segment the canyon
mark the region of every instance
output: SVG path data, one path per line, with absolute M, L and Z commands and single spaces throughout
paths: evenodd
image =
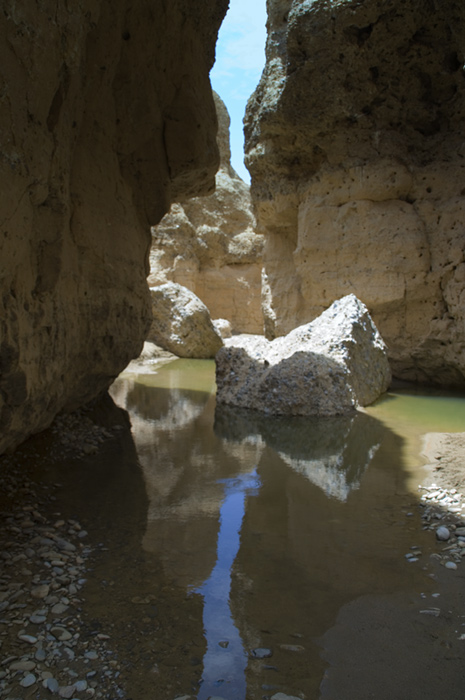
M 209 0 L 199 5 L 183 0 L 116 0 L 110 8 L 100 0 L 80 0 L 71 6 L 50 1 L 17 3 L 6 1 L 1 14 L 0 202 L 1 224 L 0 389 L 0 452 L 11 449 L 48 426 L 60 411 L 72 411 L 98 397 L 142 348 L 150 324 L 151 304 L 148 284 L 176 281 L 191 288 L 209 307 L 213 317 L 227 317 L 236 332 L 264 333 L 270 340 L 314 319 L 335 300 L 354 293 L 367 307 L 388 348 L 393 376 L 403 379 L 462 388 L 465 384 L 465 292 L 464 227 L 465 7 L 456 0 L 423 2 L 268 0 L 267 66 L 249 102 L 245 119 L 246 163 L 252 178 L 251 191 L 231 169 L 225 127 L 229 118 L 210 87 L 209 72 L 214 62 L 217 33 L 228 6 L 227 0 Z M 231 216 L 218 222 L 219 206 Z

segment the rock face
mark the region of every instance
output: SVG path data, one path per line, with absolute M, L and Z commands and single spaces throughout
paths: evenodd
M 365 306 L 352 294 L 336 302 L 312 323 L 296 328 L 286 336 L 269 341 L 262 337 L 249 338 L 241 336 L 233 340 L 234 344 L 222 349 L 216 357 L 217 402 L 280 415 L 314 415 L 327 416 L 348 413 L 356 407 L 370 404 L 388 388 L 391 377 L 384 343 L 373 323 Z
M 189 290 L 176 283 L 167 283 L 150 289 L 152 300 L 152 312 L 153 320 L 147 340 L 180 357 L 191 358 L 212 358 L 223 345 L 221 335 L 214 327 L 207 307 Z
M 78 0 L 72 4 L 26 0 L 4 3 L 0 19 L 0 42 L 2 95 L 0 117 L 1 158 L 0 163 L 1 262 L 0 331 L 0 452 L 47 426 L 58 411 L 72 409 L 98 395 L 141 349 L 150 321 L 150 298 L 146 281 L 151 226 L 159 221 L 173 200 L 212 192 L 218 161 L 215 111 L 208 74 L 213 62 L 217 31 L 228 5 L 227 0 L 208 0 L 204 2 L 145 0 Z
M 252 192 L 258 219 L 258 230 L 266 235 L 264 258 L 264 308 L 267 337 L 274 337 L 314 318 L 337 297 L 352 292 L 366 304 L 387 345 L 394 373 L 401 378 L 450 384 L 465 384 L 465 143 L 463 136 L 465 113 L 464 49 L 465 43 L 465 4 L 454 0 L 427 6 L 420 0 L 379 0 L 327 2 L 323 0 L 268 0 L 269 26 L 266 68 L 246 114 L 246 161 L 252 176 Z
M 214 94 L 219 125 L 218 142 L 221 158 L 220 167 L 216 177 L 216 192 L 206 197 L 194 198 L 183 204 L 174 204 L 158 226 L 152 229 L 153 240 L 150 256 L 151 271 L 149 278 L 150 286 L 173 281 L 189 288 L 207 305 L 213 318 L 225 318 L 231 322 L 233 330 L 237 332 L 263 333 L 263 315 L 261 309 L 261 267 L 263 236 L 256 234 L 249 187 L 237 174 L 230 164 L 229 115 L 221 99 Z

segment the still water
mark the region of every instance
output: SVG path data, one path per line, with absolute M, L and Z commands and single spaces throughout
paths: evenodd
M 428 431 L 465 431 L 465 399 L 392 393 L 366 411 L 335 419 L 276 418 L 214 405 L 214 362 L 175 360 L 144 374 L 123 374 L 112 387 L 113 400 L 130 413 L 135 452 L 130 444 L 109 457 L 102 473 L 85 468 L 73 490 L 77 503 L 85 490 L 90 526 L 102 538 L 101 556 L 87 587 L 88 604 L 103 627 L 112 626 L 129 696 L 135 700 L 169 700 L 184 696 L 205 700 L 212 697 L 230 700 L 270 697 L 279 692 L 302 698 L 334 698 L 326 687 L 336 646 L 331 640 L 339 612 L 355 601 L 431 594 L 433 585 L 426 566 L 406 563 L 405 554 L 415 544 L 427 555 L 432 548 L 431 533 L 423 532 L 417 504 L 417 486 L 425 476 L 419 455 L 421 435 Z

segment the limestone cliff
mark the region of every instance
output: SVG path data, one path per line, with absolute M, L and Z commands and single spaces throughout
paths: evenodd
M 158 222 L 173 200 L 211 192 L 218 163 L 215 111 L 208 74 L 213 63 L 217 32 L 228 4 L 227 0 L 207 0 L 199 4 L 184 0 L 115 0 L 110 3 L 99 0 L 20 2 L 5 0 L 0 15 L 0 184 L 1 249 L 0 346 L 0 453 L 49 424 L 58 410 L 74 408 L 98 395 L 140 350 L 150 322 L 150 300 L 147 284 L 150 226 Z
M 465 5 L 457 0 L 366 0 L 360 3 L 353 0 L 268 0 L 269 18 L 266 67 L 260 83 L 248 104 L 246 119 L 246 161 L 252 176 L 252 194 L 256 207 L 259 232 L 265 233 L 264 276 L 265 322 L 268 336 L 282 335 L 294 327 L 313 319 L 336 299 L 352 292 L 366 304 L 388 346 L 394 373 L 402 378 L 451 384 L 465 384 L 465 140 L 465 78 L 464 73 Z
M 229 135 L 230 118 L 222 100 L 214 94 L 219 126 L 217 139 L 221 158 L 220 167 L 216 176 L 216 191 L 209 196 L 194 198 L 183 204 L 174 204 L 158 226 L 153 228 L 153 242 L 150 256 L 151 272 L 149 278 L 150 285 L 159 285 L 171 280 L 188 288 L 198 296 L 208 308 L 212 317 L 230 320 L 234 332 L 263 333 L 263 317 L 261 309 L 261 277 L 263 237 L 256 234 L 249 187 L 237 174 L 231 166 Z

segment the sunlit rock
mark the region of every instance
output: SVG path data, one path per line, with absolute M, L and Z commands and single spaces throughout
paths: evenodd
M 223 339 L 226 338 L 230 338 L 232 334 L 232 330 L 231 323 L 226 319 L 214 319 L 213 324 L 216 329 Z
M 212 358 L 223 345 L 221 336 L 214 326 L 207 308 L 196 295 L 186 288 L 178 284 L 170 282 L 150 289 L 152 300 L 152 323 L 148 340 L 180 357 L 191 358 Z
M 354 295 L 349 295 L 335 303 L 312 323 L 296 328 L 284 337 L 269 341 L 262 337 L 240 336 L 216 355 L 217 402 L 258 410 L 270 414 L 293 415 L 338 415 L 371 403 L 387 390 L 391 378 L 385 345 L 372 321 L 367 309 Z
M 174 204 L 159 224 L 152 229 L 149 284 L 153 286 L 170 281 L 176 282 L 192 290 L 208 307 L 213 317 L 229 319 L 235 332 L 263 333 L 263 317 L 261 307 L 261 275 L 263 244 L 263 236 L 256 233 L 256 223 L 252 208 L 249 185 L 242 180 L 232 167 L 229 138 L 230 119 L 226 108 L 219 96 L 214 93 L 218 122 L 218 133 L 217 140 L 220 153 L 220 167 L 217 173 L 215 193 Z
M 463 128 L 465 116 L 464 47 L 465 41 L 465 4 L 459 0 L 437 3 L 428 12 L 419 0 L 345 0 L 339 3 L 322 0 L 268 0 L 267 64 L 257 89 L 249 101 L 245 120 L 246 162 L 252 177 L 251 189 L 259 231 L 265 233 L 263 302 L 267 337 L 283 336 L 292 328 L 315 319 L 332 301 L 352 292 L 369 307 L 373 319 L 386 342 L 394 375 L 407 379 L 454 385 L 465 385 L 465 207 L 464 202 L 465 146 Z

